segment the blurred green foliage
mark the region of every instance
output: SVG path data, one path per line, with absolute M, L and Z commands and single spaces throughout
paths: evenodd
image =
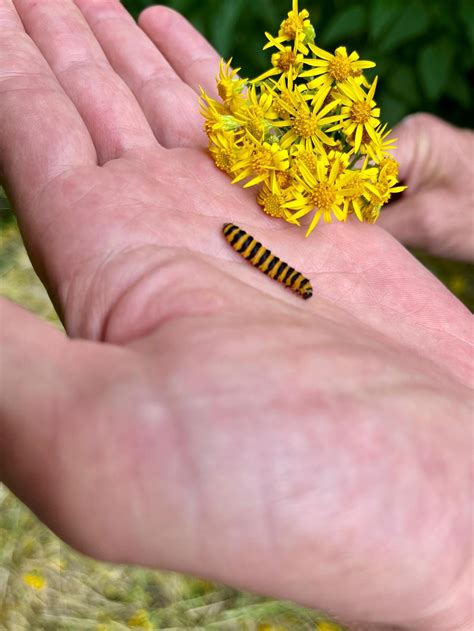
M 410 112 L 429 111 L 460 126 L 471 127 L 472 92 L 470 88 L 474 78 L 474 0 L 326 0 L 318 2 L 311 0 L 300 0 L 300 8 L 307 8 L 316 31 L 318 45 L 333 51 L 339 44 L 357 50 L 362 58 L 375 61 L 380 79 L 377 96 L 382 109 L 382 119 L 392 126 Z M 281 21 L 291 7 L 291 0 L 164 0 L 160 3 L 174 8 L 188 18 L 211 42 L 223 57 L 234 57 L 234 66 L 242 66 L 242 76 L 254 76 L 269 66 L 270 53 L 262 51 L 265 30 L 276 34 Z M 136 18 L 142 9 L 155 3 L 149 0 L 123 0 L 123 3 Z

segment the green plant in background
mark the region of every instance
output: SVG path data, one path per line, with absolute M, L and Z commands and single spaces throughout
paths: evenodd
M 379 74 L 383 79 L 378 86 L 378 101 L 390 126 L 394 125 L 406 114 L 416 111 L 428 111 L 461 126 L 471 126 L 472 93 L 469 86 L 473 79 L 474 57 L 474 3 L 469 0 L 390 0 L 309 0 L 304 5 L 310 12 L 317 31 L 318 45 L 333 51 L 342 44 L 360 52 L 362 58 L 375 60 Z M 174 8 L 182 13 L 210 40 L 223 58 L 233 56 L 235 65 L 243 67 L 248 75 L 255 76 L 264 70 L 268 62 L 267 54 L 248 42 L 259 42 L 262 32 L 278 30 L 280 16 L 288 12 L 289 0 L 165 0 L 160 3 Z M 123 0 L 123 4 L 136 17 L 140 11 L 155 3 L 149 0 Z

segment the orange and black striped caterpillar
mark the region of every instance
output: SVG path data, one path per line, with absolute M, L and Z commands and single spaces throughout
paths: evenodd
M 253 237 L 233 223 L 225 223 L 223 226 L 223 232 L 226 239 L 234 249 L 253 265 L 272 278 L 282 283 L 306 300 L 312 296 L 313 292 L 310 281 L 286 263 L 282 261 Z

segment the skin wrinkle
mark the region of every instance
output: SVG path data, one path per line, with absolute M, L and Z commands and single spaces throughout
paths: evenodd
M 137 247 L 133 246 L 126 250 L 119 250 L 115 252 L 110 252 L 97 268 L 92 279 L 87 283 L 87 289 L 82 291 L 84 294 L 84 303 L 92 301 L 94 296 L 101 292 L 96 288 L 100 286 L 102 279 L 107 277 L 111 265 L 113 266 L 116 259 L 121 259 L 121 263 L 127 255 L 134 254 L 143 250 L 143 245 Z M 81 324 L 84 319 L 82 316 L 76 324 L 68 323 L 67 330 L 73 335 L 86 334 L 87 330 L 92 339 L 107 341 L 107 330 L 109 321 L 124 295 L 119 294 L 106 309 L 106 312 L 92 328 L 85 322 Z M 73 282 L 78 283 L 77 277 L 68 284 L 70 285 L 63 290 L 63 300 L 67 308 L 66 313 L 75 313 L 74 307 L 70 307 L 72 299 L 71 300 Z M 151 270 L 146 270 L 142 275 L 138 277 L 134 284 L 127 286 L 126 293 L 133 291 L 134 287 L 143 279 L 153 271 L 153 267 Z
M 108 326 L 111 319 L 116 317 L 116 311 L 120 309 L 119 304 L 127 301 L 128 297 L 127 292 L 123 295 L 118 297 L 113 305 L 112 304 L 108 310 L 109 314 L 104 323 L 100 339 L 106 339 Z M 160 262 L 142 275 L 141 277 L 137 279 L 133 285 L 129 287 L 130 294 L 135 293 L 141 283 L 149 280 L 149 278 L 154 276 L 162 265 L 162 262 Z M 423 357 L 423 353 L 418 353 L 419 357 Z
M 214 66 L 214 59 L 210 55 L 206 54 L 205 55 L 193 59 L 191 63 L 185 68 L 185 72 L 182 78 L 185 83 L 191 85 L 192 81 L 191 78 L 193 75 L 193 70 L 194 66 L 199 65 L 208 65 L 209 67 Z M 197 87 L 193 89 L 195 93 L 199 94 Z
M 176 256 L 180 253 L 183 260 L 192 260 L 194 255 L 190 255 L 184 250 L 180 251 L 169 247 L 166 258 L 160 257 L 160 260 L 154 261 L 150 268 L 146 269 L 132 284 L 129 283 L 123 293 L 119 294 L 108 308 L 107 313 L 104 317 L 98 339 L 105 341 L 109 339 L 109 331 L 111 327 L 111 323 L 120 318 L 120 310 L 124 304 L 130 301 L 130 297 L 137 293 L 140 288 L 147 285 L 149 280 L 156 278 L 160 281 L 158 286 L 155 284 L 155 293 L 161 285 L 161 291 L 169 285 L 169 281 L 160 279 L 167 267 L 176 265 Z M 159 321 L 161 325 L 174 316 L 168 315 L 163 319 L 162 317 L 151 320 L 147 326 L 147 329 L 157 326 Z M 146 297 L 141 312 L 146 308 L 146 302 L 148 298 Z M 174 258 L 171 258 L 170 253 L 174 254 Z M 147 292 L 148 296 L 151 293 Z M 199 264 L 197 260 L 195 262 Z
M 80 199 L 79 197 L 79 201 L 86 198 L 88 194 L 89 196 L 92 190 L 94 190 L 93 187 L 87 191 L 86 192 Z M 74 205 L 76 207 L 80 206 L 79 202 L 75 202 Z M 119 253 L 115 254 L 116 258 L 117 257 L 121 255 L 120 251 Z M 143 212 L 144 213 L 146 212 L 146 208 Z M 132 217 L 131 219 L 130 217 L 130 222 L 132 219 Z M 66 302 L 67 300 L 67 295 L 66 297 Z M 135 218 L 133 218 L 134 219 L 135 222 Z
M 154 246 L 151 244 L 146 244 L 122 250 L 124 249 L 109 253 L 97 270 L 102 274 L 98 276 L 99 280 L 94 280 L 88 283 L 91 288 L 87 293 L 91 295 L 95 293 L 95 286 L 99 283 L 101 278 L 105 275 L 104 269 L 111 265 L 114 265 L 115 261 L 123 258 L 128 255 L 137 253 L 145 248 L 148 249 Z M 155 264 L 148 272 L 146 272 L 138 279 L 134 285 L 128 287 L 128 291 L 133 291 L 136 285 L 140 282 L 140 278 L 143 280 L 150 274 L 150 276 L 155 268 Z M 65 288 L 62 293 L 66 305 L 69 304 L 69 289 Z M 113 303 L 108 309 L 108 312 L 113 313 L 115 308 Z M 78 281 L 74 278 L 69 281 L 69 286 L 74 282 Z M 169 248 L 170 252 L 176 249 L 174 248 Z M 119 296 L 115 302 L 119 302 L 120 298 Z M 124 224 L 125 227 L 128 222 L 133 220 L 131 219 Z M 124 263 L 120 261 L 122 267 Z M 164 251 L 165 247 L 160 249 Z M 105 330 L 107 328 L 104 323 Z M 82 264 L 80 267 L 83 268 Z M 97 276 L 97 271 L 95 275 Z
M 159 67 L 159 68 L 140 80 L 140 81 L 134 88 L 134 92 L 138 95 L 142 95 L 150 90 L 155 95 L 156 95 L 158 88 L 164 92 L 170 89 L 173 91 L 173 86 L 178 87 L 181 83 L 167 68 Z
M 55 76 L 60 80 L 63 76 L 66 80 L 73 74 L 80 74 L 82 70 L 86 76 L 92 76 L 96 70 L 99 76 L 105 71 L 108 75 L 113 70 L 106 59 L 98 59 L 90 58 L 88 55 L 81 51 L 76 59 L 71 59 L 65 64 L 63 68 L 54 68 Z M 114 79 L 115 87 L 120 88 L 123 84 L 121 80 L 119 80 L 117 76 L 112 73 L 110 77 Z

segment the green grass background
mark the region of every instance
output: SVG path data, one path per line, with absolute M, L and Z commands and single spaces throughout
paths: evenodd
M 317 629 L 324 616 L 286 603 L 258 597 L 194 578 L 176 574 L 98 563 L 74 552 L 53 535 L 6 489 L 0 485 L 0 628 L 9 631 L 75 631 L 83 630 L 106 631 L 135 628 L 158 629 L 206 629 L 270 631 Z M 300 2 L 300 6 L 309 9 L 316 29 L 318 44 L 330 50 L 341 44 L 356 49 L 362 58 L 376 61 L 380 80 L 377 95 L 382 108 L 382 118 L 393 125 L 405 115 L 415 111 L 429 111 L 461 126 L 471 126 L 472 95 L 469 86 L 473 78 L 474 4 L 471 0 L 411 0 L 373 0 L 356 2 L 349 0 L 326 0 L 322 2 Z M 180 11 L 202 31 L 225 58 L 233 56 L 235 66 L 241 66 L 243 76 L 254 76 L 267 67 L 270 54 L 262 52 L 264 30 L 275 31 L 291 5 L 291 0 L 172 0 L 162 3 Z M 0 189 L 0 292 L 60 326 L 47 295 L 31 267 L 5 196 Z M 421 252 L 414 252 L 472 311 L 474 307 L 474 287 L 471 265 L 429 257 Z M 145 0 L 123 0 L 124 4 L 134 16 L 151 3 Z M 35 573 L 46 581 L 39 591 L 24 582 L 24 576 Z

